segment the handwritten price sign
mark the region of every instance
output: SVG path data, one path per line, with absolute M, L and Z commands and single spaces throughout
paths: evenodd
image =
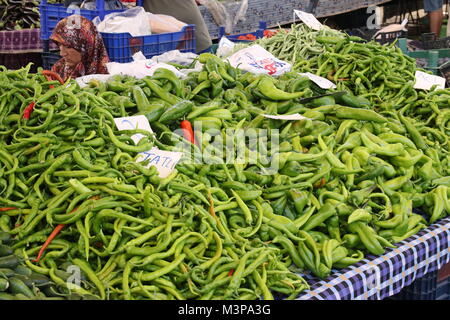
M 159 177 L 164 178 L 168 176 L 174 169 L 181 158 L 182 154 L 181 152 L 172 152 L 160 150 L 155 147 L 150 150 L 140 153 L 135 161 L 139 162 L 149 160 L 147 167 L 154 166 L 156 167 L 159 173 Z M 115 124 L 119 130 L 128 130 L 141 129 L 152 133 L 153 132 L 147 118 L 143 114 L 138 116 L 134 116 L 118 118 L 114 118 Z M 136 144 L 145 136 L 141 134 L 134 134 L 131 138 L 134 142 Z
M 298 10 L 294 10 L 294 23 L 295 21 L 295 15 L 297 15 L 301 21 L 311 28 L 312 29 L 318 31 L 322 29 L 323 27 L 323 25 L 316 19 L 314 15 Z
M 181 152 L 175 152 L 160 150 L 156 148 L 152 148 L 151 150 L 144 152 L 140 153 L 137 159 L 137 162 L 140 162 L 148 160 L 149 161 L 147 167 L 154 166 L 156 167 L 159 173 L 159 177 L 164 178 L 168 176 L 174 169 L 177 163 L 180 161 L 182 154 Z
M 153 132 L 149 123 L 147 119 L 144 115 L 140 115 L 138 116 L 132 116 L 128 117 L 114 118 L 114 120 L 116 125 L 119 130 L 132 130 L 139 129 L 151 132 L 152 133 Z M 141 134 L 134 134 L 131 138 L 134 142 L 136 144 L 145 136 Z
M 414 86 L 417 89 L 430 90 L 433 85 L 437 85 L 438 90 L 439 89 L 444 89 L 445 87 L 446 80 L 445 78 L 433 75 L 420 71 L 416 71 L 415 75 L 416 79 L 416 82 Z

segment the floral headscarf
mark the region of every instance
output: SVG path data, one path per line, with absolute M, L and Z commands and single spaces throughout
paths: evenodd
M 52 68 L 52 70 L 60 75 L 64 81 L 69 78 L 74 78 L 91 74 L 108 74 L 106 65 L 109 61 L 107 52 L 101 36 L 92 22 L 84 17 L 77 15 L 72 15 L 61 20 L 56 26 L 50 38 L 52 40 L 57 43 L 76 50 L 81 53 L 82 59 L 78 65 L 74 66 L 68 66 L 63 58 L 56 62 Z

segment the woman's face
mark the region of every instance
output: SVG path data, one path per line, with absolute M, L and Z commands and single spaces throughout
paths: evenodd
M 82 57 L 80 52 L 72 48 L 64 46 L 65 45 L 60 44 L 59 46 L 60 50 L 60 55 L 64 58 L 67 65 L 71 66 L 75 66 L 80 62 Z

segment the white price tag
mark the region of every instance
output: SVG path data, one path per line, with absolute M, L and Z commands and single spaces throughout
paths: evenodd
M 147 160 L 149 161 L 147 167 L 154 166 L 156 167 L 159 173 L 159 178 L 164 178 L 168 176 L 174 169 L 176 165 L 180 160 L 182 156 L 182 152 L 175 152 L 160 150 L 155 147 L 150 150 L 145 152 L 139 153 L 136 161 L 141 162 Z
M 414 87 L 416 89 L 430 90 L 433 85 L 437 85 L 437 88 L 442 89 L 446 88 L 445 87 L 446 79 L 442 77 L 433 75 L 420 71 L 416 71 L 415 75 L 416 81 Z
M 296 114 L 284 115 L 271 115 L 263 114 L 264 117 L 277 120 L 300 120 L 309 119 L 297 113 Z
M 327 79 L 308 72 L 306 73 L 299 73 L 299 74 L 308 78 L 315 83 L 320 87 L 323 89 L 332 89 L 336 88 L 336 85 L 332 82 Z
M 137 116 L 124 117 L 118 118 L 114 118 L 114 120 L 116 125 L 119 130 L 130 130 L 139 129 L 147 131 L 153 133 L 147 118 L 143 115 L 139 115 Z M 135 143 L 136 144 L 145 136 L 141 134 L 134 134 L 131 138 Z
M 298 10 L 293 9 L 295 14 L 294 17 L 294 22 L 295 20 L 295 15 L 297 15 L 301 21 L 311 28 L 311 29 L 319 31 L 320 30 L 324 27 L 323 26 L 316 18 L 313 14 L 308 13 Z

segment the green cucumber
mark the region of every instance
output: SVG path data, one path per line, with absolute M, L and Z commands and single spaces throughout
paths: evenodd
M 13 255 L 3 256 L 5 257 L 0 257 L 0 268 L 16 268 L 19 264 L 19 259 L 16 255 L 12 254 Z
M 27 297 L 29 298 L 33 298 L 35 296 L 31 290 L 20 278 L 16 277 L 10 277 L 9 280 L 10 288 L 10 292 L 17 295 L 18 294 L 22 294 Z
M 13 254 L 13 251 L 11 247 L 1 244 L 0 245 L 0 257 L 7 256 Z

